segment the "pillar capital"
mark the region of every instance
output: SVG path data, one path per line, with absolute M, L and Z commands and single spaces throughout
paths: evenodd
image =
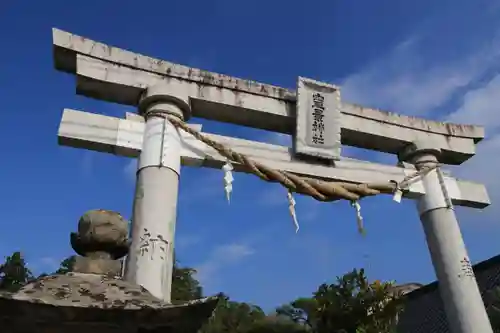
M 188 97 L 182 97 L 170 89 L 168 85 L 159 84 L 157 85 L 148 87 L 142 95 L 138 105 L 138 113 L 146 117 L 148 113 L 161 113 L 173 115 L 185 121 L 189 120 L 191 116 L 191 110 Z
M 424 162 L 420 160 L 423 158 L 430 159 L 434 162 L 438 162 L 442 152 L 440 148 L 436 148 L 437 146 L 432 141 L 426 140 L 416 140 L 408 145 L 398 153 L 398 157 L 399 161 L 404 162 L 408 162 L 414 164 L 417 162 Z

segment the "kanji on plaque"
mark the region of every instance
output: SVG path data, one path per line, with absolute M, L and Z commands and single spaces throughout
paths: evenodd
M 339 89 L 335 86 L 304 78 L 299 78 L 297 96 L 297 120 L 295 142 L 295 152 L 301 154 L 333 160 L 340 158 L 340 133 L 341 129 L 340 122 L 340 98 Z
M 312 107 L 313 122 L 312 123 L 312 140 L 314 144 L 324 145 L 325 142 L 323 134 L 324 134 L 324 113 L 325 109 L 324 104 L 324 99 L 325 99 L 323 95 L 319 93 L 313 93 L 312 98 L 313 102 Z

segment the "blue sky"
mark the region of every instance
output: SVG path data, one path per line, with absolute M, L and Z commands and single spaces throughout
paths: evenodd
M 0 6 L 0 97 L 1 101 L 0 138 L 4 150 L 0 178 L 2 186 L 1 207 L 0 257 L 21 249 L 35 272 L 52 271 L 61 259 L 71 254 L 69 233 L 75 230 L 78 217 L 89 209 L 101 208 L 116 210 L 130 218 L 134 183 L 133 163 L 127 159 L 57 145 L 57 130 L 64 107 L 121 117 L 132 108 L 88 99 L 75 94 L 74 77 L 53 70 L 51 28 L 55 27 L 123 48 L 190 66 L 292 88 L 298 75 L 342 85 L 342 99 L 411 115 L 485 125 L 488 137 L 479 147 L 477 156 L 454 170 L 457 175 L 487 183 L 494 205 L 483 211 L 458 208 L 457 212 L 470 256 L 475 263 L 500 253 L 498 219 L 499 181 L 495 174 L 500 166 L 500 115 L 497 111 L 500 79 L 500 1 L 473 0 L 409 1 L 400 0 L 318 1 L 124 1 L 89 1 L 80 2 L 46 1 L 4 1 Z M 331 280 L 355 267 L 365 267 L 370 278 L 408 282 L 430 283 L 435 277 L 422 230 L 413 201 L 395 205 L 389 196 L 363 199 L 362 208 L 367 230 L 365 238 L 357 234 L 355 213 L 347 202 L 321 203 L 298 196 L 297 212 L 302 229 L 296 235 L 287 207 L 286 192 L 277 185 L 267 184 L 249 175 L 236 174 L 231 206 L 225 201 L 221 170 L 184 168 L 182 172 L 176 242 L 180 263 L 196 267 L 207 294 L 223 291 L 236 300 L 251 302 L 270 309 L 296 297 L 309 295 L 320 283 Z M 270 142 L 289 143 L 287 137 L 226 124 L 193 119 L 204 126 L 204 131 Z M 344 155 L 392 164 L 397 160 L 393 156 L 347 148 Z

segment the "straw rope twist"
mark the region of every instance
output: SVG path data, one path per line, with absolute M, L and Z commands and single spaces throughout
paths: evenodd
M 355 184 L 344 182 L 324 181 L 300 176 L 286 171 L 274 169 L 256 161 L 252 160 L 243 154 L 238 153 L 227 147 L 211 139 L 197 131 L 189 127 L 181 119 L 167 114 L 166 118 L 176 127 L 192 135 L 198 140 L 215 149 L 218 153 L 232 162 L 238 163 L 244 167 L 245 171 L 251 173 L 268 182 L 278 182 L 290 191 L 310 196 L 319 201 L 329 202 L 344 199 L 353 202 L 367 196 L 373 196 L 379 194 L 390 194 L 394 193 L 398 190 L 404 190 L 412 181 L 438 167 L 438 164 L 428 167 L 424 167 L 412 174 L 406 177 L 400 182 L 390 181 L 382 183 Z

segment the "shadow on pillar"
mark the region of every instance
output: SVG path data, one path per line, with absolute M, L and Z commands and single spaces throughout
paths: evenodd
M 128 251 L 128 224 L 118 213 L 104 210 L 92 210 L 83 215 L 79 221 L 78 232 L 71 234 L 71 245 L 78 255 L 72 272 L 66 274 L 47 276 L 36 280 L 14 293 L 0 292 L 0 325 L 2 333 L 47 333 L 69 332 L 74 333 L 93 332 L 148 333 L 160 332 L 167 333 L 194 333 L 210 318 L 218 302 L 219 297 L 211 297 L 177 305 L 167 304 L 153 296 L 141 286 L 135 285 L 121 279 L 121 265 L 119 261 Z

